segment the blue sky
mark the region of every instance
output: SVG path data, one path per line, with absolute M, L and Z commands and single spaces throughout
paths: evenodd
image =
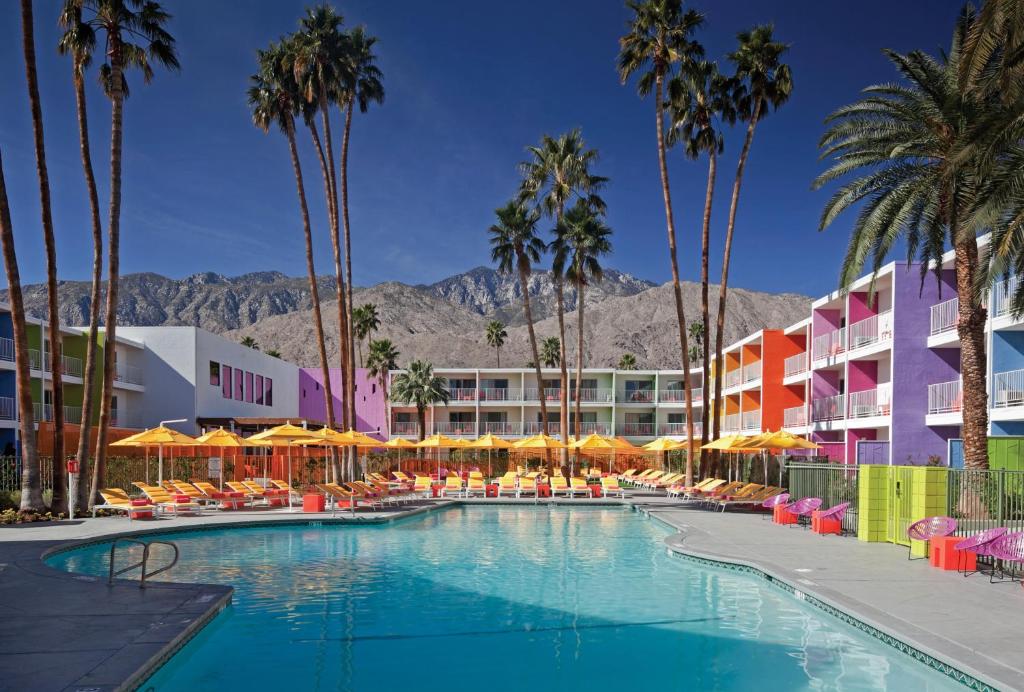
M 352 0 L 334 3 L 350 25 L 365 24 L 379 39 L 378 52 L 387 90 L 386 102 L 354 120 L 350 166 L 353 252 L 357 285 L 383 281 L 428 282 L 489 262 L 486 231 L 496 209 L 514 193 L 525 146 L 578 125 L 601 156 L 597 172 L 612 179 L 605 193 L 616 251 L 606 264 L 658 282 L 669 279 L 664 216 L 657 173 L 652 104 L 619 83 L 614 67 L 618 41 L 629 14 L 620 1 L 417 2 Z M 133 93 L 126 106 L 121 272 L 151 271 L 175 277 L 208 270 L 232 275 L 264 269 L 300 276 L 305 270 L 295 187 L 283 136 L 262 134 L 251 125 L 244 94 L 257 49 L 292 29 L 307 3 L 279 0 L 167 1 L 182 63 L 181 73 L 159 72 L 149 87 L 131 75 Z M 947 45 L 960 4 L 946 0 L 831 2 L 784 0 L 720 0 L 692 5 L 708 15 L 700 37 L 711 57 L 722 58 L 733 46 L 737 30 L 774 21 L 778 38 L 789 43 L 795 86 L 791 101 L 759 126 L 744 181 L 731 272 L 732 286 L 818 295 L 834 288 L 850 221 L 847 217 L 822 234 L 815 229 L 827 193 L 810 191 L 810 181 L 823 168 L 815 149 L 825 115 L 869 84 L 895 78 L 881 48 L 936 50 Z M 87 204 L 80 163 L 69 62 L 56 54 L 57 26 L 52 3 L 36 3 L 37 47 L 61 278 L 86 279 L 92 263 Z M 11 3 L 0 11 L 0 144 L 11 202 L 23 281 L 40 281 L 44 276 L 38 201 L 17 7 Z M 677 148 L 669 153 L 683 278 L 698 278 L 700 222 L 707 161 L 689 162 Z M 319 273 L 332 269 L 321 178 L 305 132 L 299 131 L 313 220 Z M 110 110 L 90 75 L 88 84 L 94 157 L 106 219 Z M 713 220 L 713 277 L 718 277 L 728 200 L 741 133 L 728 132 Z

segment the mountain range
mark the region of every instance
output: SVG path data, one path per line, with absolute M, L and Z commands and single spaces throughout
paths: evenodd
M 131 326 L 192 325 L 238 340 L 250 335 L 265 349 L 278 349 L 284 358 L 305 366 L 318 366 L 308 280 L 271 271 L 231 277 L 206 272 L 175 280 L 155 273 L 129 274 L 120 279 L 118 323 Z M 521 292 L 517 279 L 483 266 L 428 285 L 387 282 L 354 290 L 355 304 L 374 303 L 380 315 L 381 327 L 373 338 L 390 338 L 401 352 L 400 365 L 419 357 L 442 367 L 494 366 L 498 354 L 485 343 L 485 325 L 494 318 L 507 324 L 508 338 L 501 354 L 502 366 L 523 366 L 530 358 L 527 331 L 522 314 Z M 641 368 L 678 368 L 680 357 L 671 284 L 660 285 L 608 268 L 603 281 L 588 288 L 585 294 L 585 363 L 594 367 L 613 366 L 622 354 L 632 352 Z M 775 294 L 731 288 L 726 311 L 725 340 L 727 344 L 760 328 L 785 327 L 809 314 L 809 297 L 793 294 Z M 558 334 L 554 290 L 549 272 L 537 272 L 530 277 L 529 290 L 538 339 Z M 64 324 L 87 325 L 89 282 L 61 281 L 60 319 Z M 330 360 L 337 361 L 336 306 L 329 299 L 335 292 L 334 277 L 320 277 L 319 284 Z M 26 311 L 38 316 L 46 315 L 46 285 L 36 284 L 24 286 Z M 574 361 L 577 297 L 574 288 L 565 288 L 568 352 Z M 699 284 L 683 282 L 683 299 L 688 320 L 699 318 Z

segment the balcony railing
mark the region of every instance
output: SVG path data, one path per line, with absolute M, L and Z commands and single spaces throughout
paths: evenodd
M 1012 310 L 1012 298 L 1018 287 L 1019 283 L 1019 276 L 1012 276 L 1006 281 L 998 280 L 993 287 L 993 316 L 997 317 L 1010 314 Z
M 811 415 L 812 421 L 817 422 L 843 419 L 845 415 L 845 396 L 841 394 L 815 399 L 813 399 L 811 407 Z
M 783 410 L 783 427 L 802 427 L 807 425 L 807 413 L 806 406 L 802 405 L 785 409 Z
M 17 407 L 15 398 L 11 397 L 0 397 L 0 420 L 17 420 Z
M 739 432 L 740 428 L 740 416 L 739 412 L 734 414 L 728 414 L 722 417 L 722 430 L 725 432 Z
M 1024 369 L 997 373 L 993 375 L 994 408 L 1006 408 L 1020 406 L 1024 406 Z
M 741 415 L 741 430 L 745 432 L 755 431 L 759 431 L 761 427 L 761 411 L 759 410 L 744 412 Z
M 930 334 L 935 335 L 956 329 L 958 321 L 958 311 L 959 303 L 958 298 L 952 298 L 941 303 L 931 306 L 930 327 Z
M 535 435 L 543 432 L 542 422 L 537 421 L 525 422 L 523 426 L 523 435 Z M 550 436 L 560 436 L 560 422 L 549 422 L 547 433 Z
M 659 403 L 685 403 L 686 399 L 685 389 L 664 389 L 658 391 L 658 399 Z M 691 387 L 692 402 L 697 402 L 702 401 L 703 395 L 703 389 L 700 387 Z
M 741 384 L 742 376 L 742 368 L 738 368 L 726 372 L 723 379 L 723 387 L 728 388 Z
M 784 376 L 788 377 L 800 374 L 806 372 L 808 368 L 807 357 L 806 352 L 785 358 L 784 363 Z
M 12 338 L 0 337 L 0 360 L 12 362 L 14 361 L 14 342 Z
M 42 361 L 39 349 L 29 349 L 29 356 L 30 368 L 33 370 L 40 370 Z
M 614 396 L 614 390 L 602 388 L 582 388 L 580 391 L 580 401 L 584 403 L 612 403 Z M 570 388 L 570 400 L 575 402 L 576 398 L 575 387 Z
M 602 422 L 583 421 L 580 423 L 581 435 L 588 435 L 592 434 L 605 435 L 611 434 L 611 424 Z M 571 423 L 570 426 L 573 430 L 575 434 L 575 424 Z
M 476 421 L 463 421 L 459 422 L 436 422 L 434 425 L 434 433 L 451 436 L 471 436 L 476 434 Z
M 748 383 L 761 378 L 762 374 L 762 363 L 760 361 L 743 366 L 742 373 L 742 377 L 743 383 Z
M 396 421 L 392 423 L 391 430 L 392 434 L 403 436 L 416 436 L 419 432 L 419 426 L 417 422 L 407 421 Z
M 522 401 L 523 393 L 521 389 L 499 388 L 481 388 L 479 391 L 479 399 L 482 401 L 510 401 L 517 402 Z
M 496 422 L 487 421 L 482 423 L 481 434 L 487 434 L 513 436 L 517 436 L 522 434 L 522 423 L 518 422 L 506 422 L 508 421 Z
M 617 397 L 617 401 L 624 403 L 653 403 L 655 399 L 655 392 L 652 390 L 619 390 Z
M 477 392 L 476 388 L 451 388 L 449 391 L 449 398 L 450 402 L 461 401 L 475 401 L 477 397 Z
M 142 370 L 135 366 L 119 364 L 116 369 L 114 379 L 123 383 L 141 385 L 143 384 Z
M 628 422 L 619 427 L 619 434 L 627 436 L 640 437 L 654 436 L 655 423 L 628 423 Z
M 938 414 L 960 412 L 962 408 L 962 382 L 958 380 L 928 385 L 927 414 Z
M 813 339 L 812 346 L 812 356 L 814 360 L 818 360 L 839 355 L 845 351 L 846 347 L 846 328 L 844 327 L 828 333 L 817 336 Z
M 548 402 L 559 402 L 561 389 L 559 388 L 544 388 L 542 391 L 535 387 L 533 387 L 524 389 L 524 400 L 529 401 L 539 401 L 541 391 L 543 394 L 544 400 Z
M 891 407 L 891 386 L 887 384 L 882 384 L 873 389 L 858 391 L 849 393 L 849 405 L 848 418 L 863 418 L 889 415 Z
M 892 311 L 885 311 L 849 325 L 848 330 L 848 349 L 851 350 L 868 346 L 892 338 Z
M 663 423 L 659 425 L 659 434 L 670 436 L 682 436 L 684 437 L 688 435 L 687 422 Z M 694 420 L 694 436 L 699 437 L 702 433 L 702 422 Z

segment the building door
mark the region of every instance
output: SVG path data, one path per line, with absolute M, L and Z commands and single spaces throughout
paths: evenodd
M 907 536 L 907 530 L 912 522 L 911 508 L 913 487 L 913 469 L 908 467 L 890 467 L 889 485 L 890 501 L 888 540 L 899 545 L 910 547 L 910 540 Z

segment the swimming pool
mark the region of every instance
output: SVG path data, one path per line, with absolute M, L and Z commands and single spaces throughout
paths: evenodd
M 288 526 L 179 533 L 170 537 L 181 547 L 182 563 L 159 578 L 231 584 L 236 588 L 233 603 L 142 686 L 160 691 L 205 689 L 398 690 L 680 690 L 685 689 L 956 690 L 956 682 L 750 575 L 705 567 L 668 555 L 662 543 L 667 527 L 624 508 L 539 508 L 455 507 L 382 526 Z M 53 556 L 50 565 L 73 571 L 105 575 L 109 546 L 97 545 Z

